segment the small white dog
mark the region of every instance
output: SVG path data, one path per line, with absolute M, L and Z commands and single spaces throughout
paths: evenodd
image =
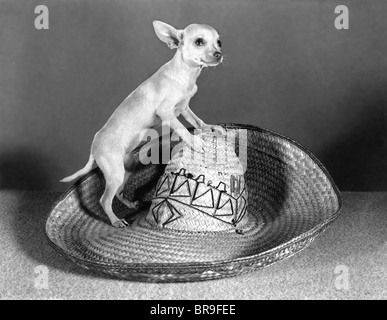
M 127 227 L 127 221 L 118 219 L 111 208 L 114 196 L 130 208 L 136 207 L 138 203 L 129 201 L 122 196 L 123 187 L 130 176 L 130 171 L 125 170 L 125 166 L 132 160 L 132 152 L 142 141 L 148 129 L 166 123 L 188 144 L 196 151 L 202 152 L 202 140 L 197 136 L 192 135 L 177 118 L 180 114 L 196 129 L 211 129 L 223 131 L 222 127 L 214 125 L 207 125 L 193 113 L 189 106 L 189 101 L 197 91 L 196 81 L 203 67 L 215 66 L 222 62 L 221 43 L 217 31 L 210 26 L 199 24 L 191 24 L 183 30 L 177 30 L 168 24 L 158 21 L 154 21 L 153 26 L 158 37 L 172 49 L 177 49 L 176 53 L 172 59 L 164 65 L 154 74 L 137 88 L 121 103 L 101 130 L 97 132 L 92 143 L 90 157 L 85 167 L 69 177 L 65 178 L 60 182 L 69 182 L 89 172 L 92 168 L 95 161 L 103 173 L 106 183 L 105 190 L 99 201 L 114 227 Z

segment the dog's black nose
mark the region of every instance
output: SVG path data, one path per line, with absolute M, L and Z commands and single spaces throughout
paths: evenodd
M 222 57 L 222 53 L 218 51 L 217 51 L 215 52 L 214 53 L 214 57 L 217 57 L 215 58 L 220 59 Z

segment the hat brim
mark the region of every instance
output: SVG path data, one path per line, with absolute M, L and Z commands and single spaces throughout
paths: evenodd
M 161 165 L 141 165 L 125 187 L 126 196 L 130 199 L 139 199 L 149 204 L 137 212 L 131 212 L 118 201 L 114 201 L 114 210 L 119 217 L 126 216 L 131 223 L 131 227 L 118 229 L 111 226 L 99 204 L 99 200 L 104 188 L 104 179 L 99 169 L 95 169 L 72 186 L 55 204 L 46 222 L 46 233 L 51 245 L 62 254 L 84 268 L 91 269 L 119 278 L 131 280 L 157 282 L 201 281 L 238 275 L 261 268 L 291 256 L 306 247 L 331 223 L 336 219 L 341 207 L 341 200 L 339 192 L 326 170 L 310 152 L 292 140 L 276 133 L 253 126 L 226 124 L 227 130 L 246 130 L 247 146 L 247 168 L 245 176 L 249 197 L 248 208 L 249 224 L 240 235 L 233 230 L 222 232 L 186 232 L 164 228 L 157 229 L 148 224 L 144 218 L 158 180 L 165 168 Z

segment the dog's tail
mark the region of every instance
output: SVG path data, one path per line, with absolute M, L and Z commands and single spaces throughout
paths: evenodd
M 90 153 L 89 159 L 86 165 L 81 169 L 72 175 L 62 179 L 60 182 L 66 182 L 64 183 L 70 182 L 78 178 L 79 177 L 84 175 L 91 171 L 94 163 L 94 157 Z

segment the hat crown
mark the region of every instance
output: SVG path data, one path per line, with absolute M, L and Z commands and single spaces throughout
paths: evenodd
M 235 230 L 235 226 L 241 226 L 246 222 L 247 202 L 247 188 L 245 184 L 243 167 L 235 152 L 235 136 L 231 134 L 223 135 L 211 132 L 206 132 L 199 135 L 204 141 L 204 153 L 194 152 L 187 144 L 173 156 L 166 168 L 157 185 L 156 190 L 147 218 L 148 222 L 155 226 L 160 227 L 188 231 L 214 231 Z

